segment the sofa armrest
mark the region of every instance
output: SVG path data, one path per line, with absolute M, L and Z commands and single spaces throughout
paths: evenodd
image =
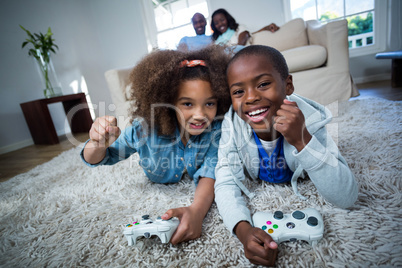
M 130 96 L 131 92 L 131 86 L 129 83 L 129 77 L 133 67 L 129 67 L 123 68 L 109 70 L 104 73 L 109 89 L 113 103 L 115 106 L 114 112 L 117 119 L 118 125 L 121 129 L 125 128 L 130 124 L 130 120 L 129 110 L 133 103 Z
M 348 38 L 348 34 L 347 21 L 345 20 L 333 21 L 326 24 L 322 24 L 316 20 L 310 20 L 306 22 L 307 28 L 307 33 L 309 44 L 314 45 L 320 45 L 325 47 L 327 51 L 327 61 L 326 66 L 333 68 L 336 70 L 342 71 L 349 70 L 349 57 Z

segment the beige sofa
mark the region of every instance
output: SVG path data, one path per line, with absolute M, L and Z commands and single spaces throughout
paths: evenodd
M 299 18 L 292 20 L 281 26 L 279 30 L 273 33 L 265 30 L 256 32 L 252 34 L 252 44 L 268 45 L 276 48 L 283 54 L 288 64 L 289 70 L 293 77 L 293 81 L 295 86 L 295 93 L 314 100 L 325 105 L 337 101 L 346 100 L 351 97 L 359 95 L 358 91 L 351 77 L 349 69 L 349 58 L 347 20 L 336 21 L 323 24 L 315 20 L 305 21 Z
M 272 46 L 280 50 L 286 59 L 293 78 L 296 93 L 314 100 L 325 105 L 337 101 L 346 100 L 353 96 L 357 96 L 358 92 L 352 80 L 349 70 L 349 56 L 347 34 L 347 21 L 343 20 L 322 24 L 318 21 L 308 21 L 306 22 L 301 19 L 294 19 L 281 26 L 277 32 L 261 31 L 252 34 L 251 44 L 260 44 Z M 128 77 L 132 67 L 127 67 L 105 71 L 105 77 L 108 84 L 113 102 L 116 106 L 115 114 L 118 120 L 119 127 L 125 128 L 129 122 L 128 115 L 128 109 L 131 105 L 128 81 Z
M 129 125 L 129 110 L 132 103 L 130 99 L 130 92 L 131 88 L 129 84 L 129 76 L 131 71 L 134 67 L 126 67 L 124 68 L 112 69 L 105 72 L 105 78 L 107 82 L 110 92 L 113 103 L 115 106 L 115 110 L 114 112 L 117 119 L 118 125 L 122 130 Z

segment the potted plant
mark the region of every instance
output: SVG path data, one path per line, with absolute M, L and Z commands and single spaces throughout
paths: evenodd
M 54 43 L 55 39 L 52 39 L 52 34 L 50 26 L 46 34 L 38 33 L 33 34 L 22 26 L 18 25 L 27 33 L 28 37 L 22 44 L 22 48 L 29 44 L 32 44 L 33 48 L 29 49 L 28 55 L 34 57 L 38 65 L 44 81 L 45 85 L 44 94 L 46 98 L 62 95 L 61 92 L 61 88 L 59 84 L 51 61 L 50 54 L 51 52 L 56 53 L 55 49 L 58 49 L 58 46 Z

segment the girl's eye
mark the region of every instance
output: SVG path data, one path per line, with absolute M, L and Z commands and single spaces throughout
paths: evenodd
M 208 107 L 212 107 L 216 105 L 216 103 L 214 102 L 210 102 L 205 105 Z
M 192 103 L 183 103 L 183 105 L 188 107 L 192 106 Z

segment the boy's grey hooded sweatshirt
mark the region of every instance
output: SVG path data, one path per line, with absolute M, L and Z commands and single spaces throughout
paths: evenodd
M 339 207 L 344 208 L 352 206 L 357 199 L 358 189 L 355 179 L 345 160 L 341 155 L 337 146 L 324 126 L 331 121 L 332 116 L 329 110 L 323 106 L 313 101 L 297 95 L 293 94 L 287 97 L 291 101 L 295 101 L 304 115 L 307 129 L 312 136 L 311 140 L 302 151 L 298 152 L 295 147 L 291 145 L 285 140 L 283 144 L 285 159 L 290 169 L 294 172 L 291 182 L 294 192 L 302 198 L 297 189 L 297 178 L 302 177 L 307 173 L 319 192 L 326 200 Z M 226 226 L 231 232 L 239 221 L 247 221 L 253 225 L 249 210 L 242 195 L 242 191 L 251 199 L 254 195 L 243 184 L 247 174 L 253 179 L 258 179 L 259 163 L 260 163 L 258 149 L 255 142 L 251 126 L 241 119 L 231 107 L 225 116 L 222 126 L 222 130 L 218 153 L 219 162 L 216 166 L 215 199 L 220 213 Z

